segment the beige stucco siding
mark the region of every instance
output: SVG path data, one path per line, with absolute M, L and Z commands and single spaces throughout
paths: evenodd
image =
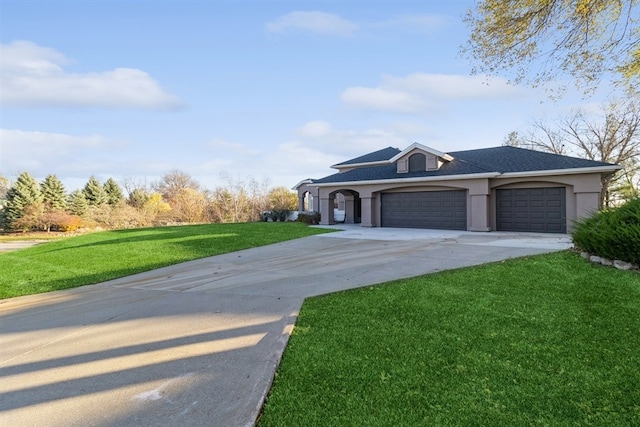
M 334 224 L 333 214 L 334 198 L 341 193 L 346 196 L 345 208 L 349 219 L 349 210 L 355 212 L 355 205 L 359 199 L 361 227 L 380 227 L 382 193 L 413 192 L 453 190 L 465 190 L 467 195 L 466 205 L 467 209 L 467 230 L 472 231 L 496 231 L 496 189 L 552 187 L 565 187 L 567 230 L 571 230 L 576 219 L 589 216 L 598 209 L 599 196 L 601 189 L 601 173 L 560 174 L 544 176 L 537 173 L 533 176 L 520 176 L 511 177 L 497 174 L 466 178 L 460 176 L 450 180 L 440 178 L 436 180 L 416 182 L 377 182 L 373 184 L 361 183 L 348 183 L 316 187 L 312 184 L 308 187 L 316 189 L 322 224 Z

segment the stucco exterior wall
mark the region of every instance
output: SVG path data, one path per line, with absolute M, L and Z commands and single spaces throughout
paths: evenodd
M 348 185 L 342 185 L 314 187 L 310 185 L 306 187 L 301 186 L 298 190 L 299 194 L 305 191 L 317 191 L 313 199 L 319 202 L 318 210 L 321 214 L 321 224 L 335 224 L 333 216 L 334 199 L 344 193 L 347 222 L 352 222 L 359 202 L 360 225 L 364 227 L 380 227 L 382 193 L 454 190 L 465 190 L 467 194 L 467 230 L 472 231 L 484 232 L 496 230 L 496 190 L 514 188 L 565 187 L 567 228 L 570 232 L 576 219 L 589 216 L 598 210 L 599 195 L 601 188 L 601 178 L 599 173 L 583 173 L 585 174 L 539 176 L 527 177 L 485 177 L 469 179 L 459 179 L 404 183 L 396 182 L 369 184 L 352 183 Z
M 298 199 L 298 212 L 313 211 L 318 212 L 320 211 L 320 207 L 319 188 L 309 185 L 309 183 L 303 183 L 297 187 Z M 310 209 L 305 209 L 305 194 L 307 193 L 312 197 Z

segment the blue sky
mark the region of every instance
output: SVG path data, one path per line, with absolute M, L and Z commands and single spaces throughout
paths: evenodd
M 150 184 L 174 169 L 188 173 L 209 190 L 226 183 L 224 175 L 238 182 L 251 178 L 275 186 L 291 187 L 305 178 L 318 178 L 336 172 L 328 166 L 388 146 L 404 149 L 415 141 L 444 152 L 501 145 L 509 131 L 526 131 L 533 120 L 560 116 L 581 103 L 581 97 L 569 93 L 559 102 L 551 102 L 543 90 L 508 85 L 504 79 L 471 75 L 472 64 L 458 53 L 469 33 L 461 17 L 475 2 L 450 0 L 286 1 L 255 0 L 83 1 L 0 0 L 0 174 L 11 179 L 26 170 L 39 179 L 55 173 L 70 191 L 83 186 L 92 174 L 102 181 L 111 178 Z

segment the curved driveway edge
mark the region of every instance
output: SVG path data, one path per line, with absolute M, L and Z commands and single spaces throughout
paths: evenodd
M 340 225 L 341 232 L 315 236 L 184 263 L 91 286 L 0 301 L 0 425 L 67 426 L 146 426 L 169 425 L 209 426 L 251 426 L 256 420 L 304 298 L 442 270 L 565 249 L 570 246 L 568 236 L 501 233 L 477 233 L 422 230 L 372 229 Z

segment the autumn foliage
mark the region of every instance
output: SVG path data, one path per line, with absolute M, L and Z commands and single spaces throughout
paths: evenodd
M 261 220 L 263 212 L 275 209 L 287 211 L 295 210 L 297 203 L 296 194 L 284 187 L 271 188 L 252 179 L 244 181 L 225 177 L 225 184 L 212 190 L 203 189 L 198 182 L 184 172 L 174 170 L 162 177 L 160 181 L 151 185 L 134 185 L 130 182 L 124 183 L 125 190 L 111 177 L 103 184 L 95 176 L 91 176 L 85 186 L 68 194 L 59 179 L 54 175 L 50 175 L 40 183 L 27 172 L 21 173 L 14 185 L 8 185 L 8 180 L 3 180 L 5 189 L 0 212 L 0 227 L 8 231 L 50 231 L 73 232 L 84 229 L 105 228 L 132 228 L 176 224 L 248 222 Z

